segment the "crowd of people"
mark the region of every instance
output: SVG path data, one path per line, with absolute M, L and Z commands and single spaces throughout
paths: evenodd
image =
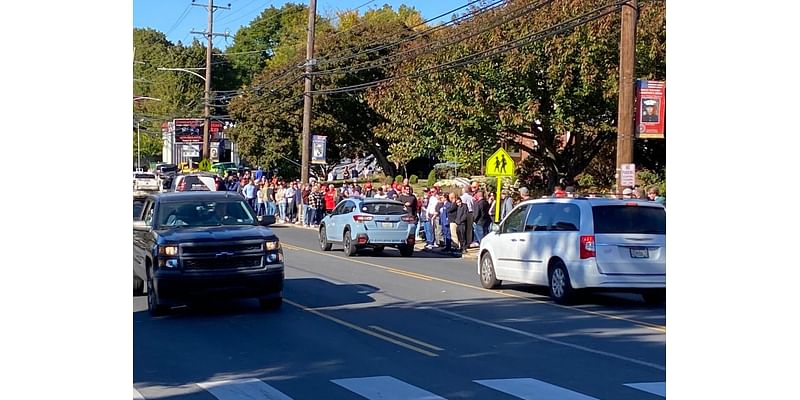
M 303 184 L 298 180 L 288 182 L 275 177 L 269 179 L 258 169 L 255 173 L 245 172 L 243 176 L 229 175 L 225 181 L 220 183 L 219 190 L 237 191 L 242 194 L 258 215 L 275 215 L 278 223 L 287 223 L 317 228 L 324 216 L 332 212 L 339 202 L 349 197 L 355 197 L 397 200 L 404 204 L 409 213 L 418 217 L 417 234 L 427 250 L 439 249 L 449 253 L 465 253 L 468 248 L 478 247 L 481 241 L 490 231 L 496 208 L 500 207 L 499 216 L 501 220 L 520 202 L 531 198 L 529 191 L 525 186 L 518 189 L 518 195 L 515 200 L 508 190 L 501 190 L 500 200 L 478 182 L 474 181 L 460 189 L 445 191 L 437 184 L 430 188 L 424 188 L 421 193 L 415 193 L 408 180 L 375 186 L 370 181 L 361 185 L 356 182 L 345 182 L 338 189 L 332 184 L 316 182 L 313 178 L 309 184 Z M 651 200 L 665 205 L 665 199 L 660 196 L 657 186 L 646 189 L 625 188 L 620 198 Z M 578 197 L 574 187 L 557 185 L 552 197 Z

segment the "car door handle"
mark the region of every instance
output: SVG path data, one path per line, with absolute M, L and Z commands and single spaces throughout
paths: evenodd
M 525 239 L 519 239 L 520 242 L 525 242 Z
M 518 240 L 516 239 L 511 239 L 512 242 L 516 242 Z

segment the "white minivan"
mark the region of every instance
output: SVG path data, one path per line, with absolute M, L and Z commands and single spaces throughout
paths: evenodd
M 665 300 L 666 276 L 666 255 L 665 248 L 666 226 L 665 208 L 658 203 L 645 201 L 596 198 L 543 198 L 521 202 L 481 242 L 478 260 L 478 273 L 483 288 L 496 288 L 505 280 L 549 287 L 550 296 L 556 303 L 565 304 L 575 299 L 575 291 L 580 289 L 621 290 L 641 293 L 647 303 L 660 303 Z

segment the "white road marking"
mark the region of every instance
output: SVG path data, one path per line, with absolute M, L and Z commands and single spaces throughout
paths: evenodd
M 291 400 L 293 399 L 258 379 L 250 378 L 245 379 L 225 380 L 198 383 L 197 385 L 206 390 L 220 400 L 257 400 Z
M 145 400 L 145 399 L 141 393 L 134 387 L 133 390 L 133 400 Z
M 666 382 L 644 382 L 642 383 L 636 383 L 624 384 L 626 386 L 660 396 L 666 398 Z
M 542 335 L 536 334 L 478 319 L 443 309 L 426 306 L 419 309 L 428 309 L 475 323 L 518 334 L 554 344 L 556 344 L 591 353 L 621 360 L 656 369 L 662 371 L 666 371 L 666 367 L 656 364 L 616 354 L 558 340 L 547 337 Z
M 525 400 L 598 400 L 597 398 L 589 396 L 555 385 L 542 381 L 530 378 L 516 378 L 512 379 L 475 380 L 474 382 Z
M 342 379 L 332 380 L 332 382 L 364 397 L 370 400 L 443 400 L 446 399 L 432 393 L 389 376 L 375 376 L 362 378 Z

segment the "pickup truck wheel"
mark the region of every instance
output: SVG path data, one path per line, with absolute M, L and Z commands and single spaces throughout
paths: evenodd
M 344 254 L 347 256 L 352 256 L 356 254 L 357 250 L 356 246 L 352 241 L 350 232 L 349 230 L 345 230 L 343 238 Z
M 330 251 L 332 247 L 332 244 L 328 242 L 327 238 L 327 234 L 325 226 L 321 226 L 319 233 L 319 238 L 320 246 L 321 250 L 326 251 Z
M 143 294 L 144 290 L 144 281 L 140 278 L 134 274 L 133 279 L 133 295 L 136 296 L 140 296 Z
M 262 310 L 271 310 L 280 308 L 282 305 L 282 296 L 277 298 L 273 298 L 259 299 L 259 305 Z
M 151 277 L 147 277 L 147 299 L 148 311 L 151 316 L 159 316 L 167 314 L 168 309 L 167 307 L 159 303 L 156 291 L 154 287 L 153 281 Z

